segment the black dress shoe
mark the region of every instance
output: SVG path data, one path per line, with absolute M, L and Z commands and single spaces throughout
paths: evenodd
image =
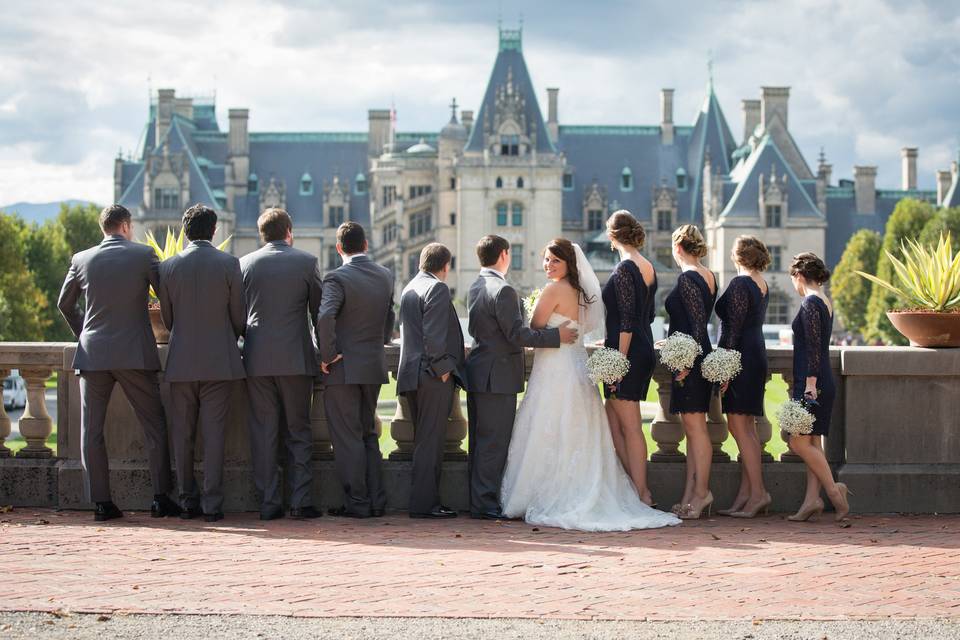
M 475 519 L 496 520 L 507 520 L 508 518 L 500 511 L 489 511 L 485 512 L 471 512 L 471 518 Z
M 312 506 L 305 506 L 307 507 L 295 508 L 291 508 L 289 512 L 289 516 L 294 519 L 312 519 L 322 517 L 323 514 Z
M 221 512 L 214 513 L 204 514 L 205 522 L 215 522 L 223 519 L 225 515 Z
M 189 507 L 181 510 L 179 517 L 186 520 L 192 519 L 204 515 L 201 509 L 197 507 Z
M 262 521 L 269 521 L 279 519 L 284 517 L 284 513 L 281 507 L 270 507 L 272 508 L 261 509 L 259 519 Z
M 423 519 L 444 519 L 457 517 L 457 512 L 444 506 L 439 506 L 426 513 L 410 512 L 408 517 Z
M 122 512 L 111 500 L 106 502 L 97 502 L 95 508 L 95 521 L 101 522 L 124 517 Z
M 351 518 L 364 519 L 371 516 L 356 513 L 348 510 L 346 507 L 336 507 L 328 509 L 328 515 L 336 517 L 344 517 Z
M 151 506 L 151 517 L 156 518 L 169 517 L 178 516 L 183 510 L 171 499 L 165 495 L 160 494 L 155 496 Z
M 385 513 L 385 509 L 371 509 L 371 517 L 372 517 L 376 518 L 383 517 Z

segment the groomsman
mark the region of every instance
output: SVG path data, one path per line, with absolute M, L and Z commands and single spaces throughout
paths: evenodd
M 152 517 L 177 516 L 181 510 L 166 494 L 172 489 L 167 429 L 157 378 L 160 362 L 148 315 L 148 293 L 150 285 L 157 289 L 159 262 L 151 247 L 133 242 L 131 213 L 121 205 L 115 204 L 102 209 L 98 220 L 105 239 L 100 244 L 73 256 L 58 301 L 58 307 L 78 340 L 73 367 L 79 371 L 81 399 L 81 458 L 86 498 L 96 504 L 95 521 L 103 521 L 122 517 L 122 512 L 112 503 L 104 428 L 107 408 L 115 383 L 119 383 L 134 410 L 144 431 L 154 495 L 151 510 Z M 80 309 L 78 302 L 82 294 L 87 302 L 85 311 Z
M 516 412 L 517 394 L 524 390 L 525 368 L 523 347 L 548 348 L 574 342 L 578 334 L 565 323 L 559 328 L 535 330 L 525 324 L 519 294 L 505 279 L 511 260 L 509 242 L 501 237 L 489 234 L 478 242 L 477 251 L 481 269 L 468 294 L 469 332 L 476 342 L 465 363 L 468 380 L 469 451 L 471 516 L 475 518 L 498 519 L 503 517 L 500 508 L 500 489 Z
M 240 259 L 247 310 L 247 322 L 243 348 L 243 356 L 250 409 L 249 422 L 255 484 L 261 496 L 260 520 L 271 520 L 282 517 L 282 484 L 278 463 L 281 423 L 287 451 L 286 471 L 291 490 L 290 516 L 294 518 L 316 518 L 323 514 L 314 508 L 311 493 L 312 479 L 312 433 L 310 416 L 313 382 L 319 371 L 312 333 L 321 299 L 321 277 L 317 257 L 293 247 L 292 221 L 287 212 L 279 208 L 268 208 L 258 218 L 258 230 L 264 246 Z
M 219 250 L 210 243 L 216 230 L 217 216 L 212 209 L 198 204 L 187 209 L 182 218 L 183 229 L 189 244 L 182 252 L 161 264 L 159 296 L 163 321 L 171 333 L 164 379 L 170 383 L 173 419 L 174 448 L 183 518 L 188 519 L 204 514 L 207 523 L 223 519 L 223 498 L 222 479 L 225 431 L 232 381 L 245 378 L 238 340 L 245 330 L 246 310 L 239 259 Z M 202 501 L 194 477 L 194 447 L 198 420 L 204 444 Z
M 408 514 L 413 518 L 456 518 L 457 512 L 441 505 L 439 491 L 446 427 L 453 403 L 458 400 L 457 386 L 463 387 L 464 341 L 461 328 L 446 280 L 451 264 L 451 252 L 441 243 L 431 243 L 422 250 L 418 273 L 403 290 L 400 306 L 401 351 L 397 379 L 397 392 L 404 395 L 410 408 L 415 429 L 411 495 Z
M 388 379 L 384 345 L 391 340 L 394 322 L 393 299 L 394 278 L 389 270 L 375 263 L 366 255 L 367 243 L 363 227 L 354 222 L 344 222 L 337 230 L 337 250 L 344 264 L 324 276 L 322 299 L 316 329 L 324 382 L 324 403 L 334 450 L 336 470 L 344 492 L 344 505 L 329 510 L 330 515 L 358 518 L 383 516 L 386 500 L 381 474 L 382 459 L 375 427 L 375 414 L 380 388 Z

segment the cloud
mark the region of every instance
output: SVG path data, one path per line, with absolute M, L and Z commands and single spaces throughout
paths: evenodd
M 712 49 L 716 91 L 736 139 L 741 137 L 740 99 L 758 97 L 761 85 L 791 86 L 790 128 L 811 165 L 823 146 L 838 178 L 851 176 L 853 164 L 879 164 L 878 185 L 898 187 L 900 146 L 919 146 L 920 185 L 933 188 L 933 172 L 955 157 L 960 130 L 955 103 L 960 90 L 960 7 L 950 2 L 899 3 L 864 0 L 799 0 L 764 4 L 704 0 L 688 3 L 612 1 L 594 2 L 530 0 L 501 4 L 446 0 L 324 2 L 237 0 L 225 6 L 187 1 L 106 3 L 79 0 L 48 3 L 22 3 L 0 26 L 0 201 L 77 197 L 105 201 L 112 193 L 112 159 L 118 147 L 135 148 L 146 120 L 148 87 L 174 86 L 180 95 L 216 93 L 222 123 L 228 106 L 250 107 L 252 130 L 365 130 L 367 109 L 396 104 L 402 130 L 437 130 L 446 122 L 450 97 L 476 110 L 496 54 L 498 13 L 509 28 L 524 14 L 524 53 L 543 108 L 546 86 L 560 86 L 560 121 L 570 123 L 655 124 L 658 120 L 658 90 L 675 87 L 675 121 L 689 123 L 705 97 L 707 54 Z

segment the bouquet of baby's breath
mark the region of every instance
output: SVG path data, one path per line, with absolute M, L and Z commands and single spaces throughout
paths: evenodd
M 532 291 L 524 300 L 524 306 L 526 313 L 528 319 L 532 317 L 537 302 L 543 291 L 539 288 Z
M 613 385 L 621 381 L 629 371 L 631 362 L 618 350 L 604 347 L 596 349 L 588 359 L 586 363 L 589 378 L 596 384 L 602 383 L 606 385 Z
M 742 371 L 742 359 L 740 351 L 718 347 L 705 357 L 701 364 L 701 372 L 705 380 L 721 386 L 727 383 L 737 376 Z
M 781 405 L 778 410 L 776 415 L 781 430 L 792 435 L 806 435 L 811 434 L 816 417 L 810 412 L 806 404 L 797 400 L 788 400 Z
M 691 335 L 676 331 L 665 340 L 660 350 L 660 362 L 670 370 L 676 373 L 692 368 L 697 357 L 702 353 L 702 348 Z

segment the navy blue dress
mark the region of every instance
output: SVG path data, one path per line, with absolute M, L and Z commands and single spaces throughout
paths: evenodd
M 702 352 L 681 385 L 674 379 L 671 386 L 670 413 L 706 413 L 709 409 L 713 385 L 702 377 L 700 366 L 703 358 L 713 350 L 706 327 L 716 299 L 716 291 L 711 292 L 706 280 L 695 270 L 681 272 L 674 289 L 666 296 L 665 305 L 669 319 L 669 333 L 682 332 L 691 336 L 700 344 Z
M 721 322 L 721 332 L 718 347 L 735 350 L 741 353 L 742 370 L 730 383 L 722 399 L 723 413 L 764 416 L 764 396 L 768 364 L 762 327 L 764 322 L 769 294 L 763 294 L 756 282 L 750 276 L 736 276 L 731 280 L 722 296 L 716 302 L 716 312 Z
M 618 264 L 603 288 L 602 297 L 606 310 L 606 335 L 605 346 L 615 350 L 619 350 L 619 336 L 620 332 L 633 333 L 627 355 L 630 365 L 629 372 L 617 386 L 613 394 L 605 384 L 604 389 L 605 397 L 633 401 L 645 401 L 656 362 L 651 325 L 654 318 L 655 295 L 657 288 L 657 279 L 648 287 L 639 268 L 633 260 L 627 259 Z
M 828 435 L 831 415 L 836 392 L 834 379 L 829 360 L 829 344 L 832 328 L 832 317 L 828 308 L 822 299 L 815 295 L 810 295 L 804 298 L 799 311 L 792 324 L 794 352 L 793 374 L 794 378 L 792 397 L 796 400 L 803 399 L 807 376 L 816 376 L 818 393 L 817 401 L 819 406 L 814 413 L 816 419 L 813 426 L 812 435 Z

